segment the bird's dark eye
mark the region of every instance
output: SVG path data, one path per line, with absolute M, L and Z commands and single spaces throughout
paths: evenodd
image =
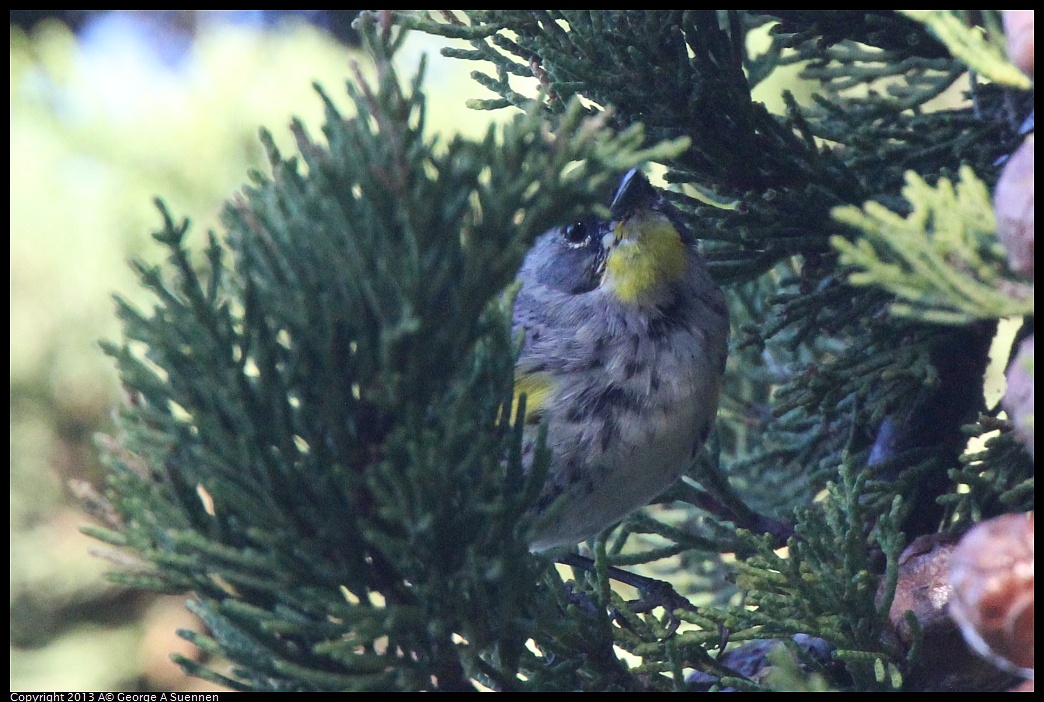
M 585 242 L 589 235 L 587 225 L 583 222 L 577 222 L 566 226 L 563 230 L 563 235 L 569 244 L 581 244 Z

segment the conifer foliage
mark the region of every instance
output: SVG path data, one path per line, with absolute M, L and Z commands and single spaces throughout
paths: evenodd
M 924 641 L 896 642 L 887 619 L 903 546 L 917 536 L 956 534 L 982 518 L 1032 508 L 1032 461 L 982 396 L 987 351 L 998 318 L 1032 314 L 1032 284 L 1010 271 L 999 254 L 987 196 L 1032 104 L 1032 91 L 1006 71 L 996 13 L 894 13 L 890 11 L 446 11 L 441 14 L 367 13 L 359 21 L 379 77 L 347 84 L 355 113 L 342 116 L 329 99 L 322 141 L 293 126 L 300 154 L 287 159 L 262 132 L 272 165 L 228 204 L 221 235 L 212 233 L 198 258 L 187 243 L 188 226 L 161 207 L 167 262 L 138 272 L 157 300 L 151 310 L 118 303 L 126 338 L 105 348 L 116 360 L 128 397 L 116 434 L 105 441 L 111 470 L 104 525 L 86 531 L 140 559 L 112 576 L 141 588 L 193 593 L 191 603 L 210 635 L 185 634 L 232 665 L 222 672 L 183 658 L 185 670 L 240 690 L 468 690 L 914 689 L 946 686 L 923 669 Z M 639 513 L 593 542 L 594 567 L 566 578 L 543 557 L 527 552 L 528 509 L 540 491 L 547 457 L 522 471 L 520 422 L 512 422 L 511 282 L 527 248 L 543 230 L 605 207 L 605 195 L 624 170 L 643 163 L 663 165 L 670 199 L 687 219 L 731 302 L 733 341 L 718 431 L 686 477 L 662 497 L 666 507 Z M 444 53 L 477 63 L 475 108 L 522 110 L 513 122 L 478 141 L 425 138 L 422 73 L 406 81 L 389 64 L 407 29 L 471 41 Z M 751 98 L 751 88 L 794 63 L 816 87 L 813 101 L 775 115 Z M 641 567 L 672 585 L 641 588 L 637 603 L 618 594 L 610 566 Z M 781 556 L 779 535 L 757 534 L 761 516 L 786 526 L 790 549 Z M 931 102 L 970 77 L 967 101 Z M 965 454 L 967 438 L 998 429 L 976 455 Z M 770 26 L 767 47 L 754 54 L 747 35 Z M 520 75 L 539 80 L 537 92 L 518 87 Z

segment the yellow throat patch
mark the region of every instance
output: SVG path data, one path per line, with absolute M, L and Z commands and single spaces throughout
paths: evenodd
M 652 211 L 642 213 L 618 223 L 613 234 L 616 241 L 608 254 L 603 281 L 603 286 L 615 293 L 620 300 L 631 303 L 638 302 L 654 297 L 665 284 L 675 281 L 685 273 L 687 261 L 685 247 L 679 234 L 668 218 L 659 212 Z

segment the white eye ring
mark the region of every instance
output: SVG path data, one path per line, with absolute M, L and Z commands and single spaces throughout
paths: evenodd
M 562 230 L 562 235 L 565 240 L 566 245 L 572 248 L 580 248 L 586 246 L 590 240 L 590 233 L 587 226 L 584 222 L 577 222 L 565 226 Z

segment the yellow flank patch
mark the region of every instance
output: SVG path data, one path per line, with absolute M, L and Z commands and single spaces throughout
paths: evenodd
M 637 302 L 654 294 L 662 285 L 678 279 L 684 274 L 686 266 L 686 255 L 685 246 L 675 228 L 665 216 L 656 212 L 643 213 L 617 224 L 616 238 L 618 242 L 608 254 L 603 284 L 625 302 Z
M 514 394 L 511 411 L 512 420 L 517 414 L 520 394 L 526 394 L 525 420 L 526 422 L 546 404 L 554 388 L 552 379 L 549 374 L 541 372 L 522 374 L 516 371 L 514 386 Z

